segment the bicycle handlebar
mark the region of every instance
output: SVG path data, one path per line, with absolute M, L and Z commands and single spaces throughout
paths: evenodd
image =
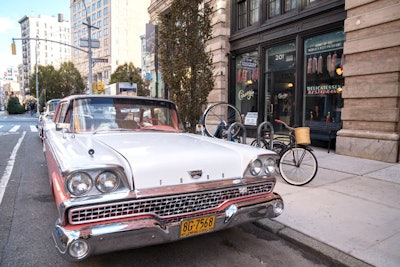
M 277 123 L 284 125 L 285 127 L 286 128 L 291 131 L 295 130 L 293 129 L 295 128 L 291 127 L 283 121 L 278 119 L 273 120 Z

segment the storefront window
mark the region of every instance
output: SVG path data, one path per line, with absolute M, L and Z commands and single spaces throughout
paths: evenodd
M 291 43 L 279 46 L 273 47 L 266 50 L 266 75 L 265 79 L 266 83 L 265 94 L 265 119 L 273 123 L 276 118 L 284 121 L 289 124 L 292 124 L 294 112 L 294 94 L 296 89 L 295 78 L 296 56 L 295 43 Z M 278 128 L 282 125 L 274 125 L 279 130 Z
M 344 84 L 344 78 L 342 73 L 344 61 L 343 48 L 343 44 L 345 40 L 345 33 L 341 31 L 310 38 L 305 41 L 305 60 L 304 65 L 305 73 L 304 102 L 304 120 L 306 125 L 308 121 L 322 121 L 328 123 L 341 123 L 341 109 L 343 105 L 342 94 L 342 87 Z
M 259 68 L 258 52 L 254 51 L 256 52 L 247 53 L 236 56 L 236 82 L 235 99 L 236 107 L 240 110 L 243 117 L 246 125 L 257 125 L 257 113 L 258 109 L 257 105 L 258 101 L 258 90 Z

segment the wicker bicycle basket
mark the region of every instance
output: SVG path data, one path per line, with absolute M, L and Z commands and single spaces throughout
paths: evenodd
M 310 136 L 310 128 L 308 127 L 298 127 L 294 129 L 295 135 L 296 143 L 300 145 L 308 145 L 311 143 Z

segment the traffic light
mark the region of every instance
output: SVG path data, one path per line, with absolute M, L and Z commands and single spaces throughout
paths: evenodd
M 14 42 L 11 44 L 12 54 L 12 55 L 16 55 L 16 46 Z

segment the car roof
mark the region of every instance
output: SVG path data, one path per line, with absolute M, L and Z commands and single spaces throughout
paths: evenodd
M 96 95 L 92 94 L 94 95 L 74 95 L 68 96 L 62 99 L 63 100 L 72 101 L 70 100 L 89 98 L 115 98 L 128 99 L 132 99 L 148 101 L 148 100 L 162 102 L 168 102 L 172 104 L 176 104 L 171 101 L 165 99 L 161 99 L 149 97 L 132 96 L 126 95 Z

